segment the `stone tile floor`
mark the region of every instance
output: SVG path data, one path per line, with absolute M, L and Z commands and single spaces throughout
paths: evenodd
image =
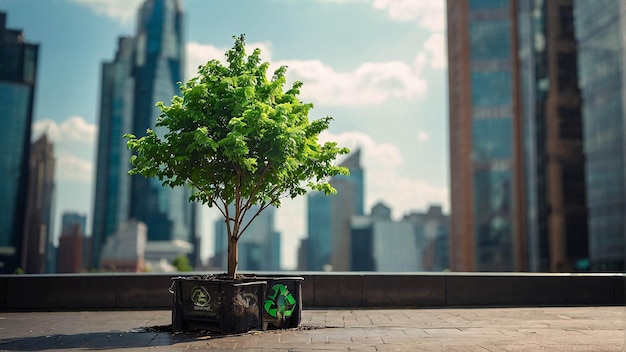
M 175 334 L 169 330 L 171 311 L 44 312 L 0 312 L 0 351 L 63 351 L 82 350 L 131 351 L 184 351 L 207 350 L 264 351 L 625 351 L 625 307 L 607 307 L 511 308 L 431 309 L 304 310 L 300 329 L 255 331 L 243 334 L 227 336 L 216 334 L 183 333 Z

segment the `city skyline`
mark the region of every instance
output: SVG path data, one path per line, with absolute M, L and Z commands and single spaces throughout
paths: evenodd
M 204 2 L 188 0 L 183 2 L 186 46 L 186 79 L 196 74 L 194 68 L 210 59 L 221 58 L 232 42 L 232 36 L 245 32 L 250 47 L 261 47 L 262 59 L 271 62 L 273 67 L 288 65 L 288 78 L 304 81 L 302 100 L 315 103 L 310 119 L 329 115 L 335 118 L 326 137 L 350 148 L 362 147 L 364 161 L 366 209 L 379 200 L 390 204 L 396 218 L 413 210 L 425 210 L 429 204 L 441 204 L 448 211 L 448 179 L 447 82 L 445 43 L 445 7 L 443 1 L 427 2 L 373 0 L 290 2 L 279 0 L 248 3 L 244 6 L 241 1 L 222 1 Z M 8 27 L 22 29 L 26 40 L 41 45 L 35 106 L 33 139 L 46 130 L 55 143 L 57 153 L 57 213 L 74 210 L 88 215 L 88 223 L 92 222 L 95 152 L 98 118 L 101 63 L 113 59 L 118 37 L 133 34 L 135 27 L 135 14 L 141 1 L 61 1 L 39 2 L 34 6 L 27 1 L 0 0 L 0 11 L 7 12 Z M 295 201 L 286 201 L 277 212 L 277 228 L 284 236 L 283 261 L 286 268 L 294 268 L 298 241 L 305 236 L 306 200 L 302 197 Z M 204 209 L 201 224 L 205 244 L 213 242 L 210 236 L 214 216 Z M 54 232 L 58 235 L 60 222 L 57 214 Z

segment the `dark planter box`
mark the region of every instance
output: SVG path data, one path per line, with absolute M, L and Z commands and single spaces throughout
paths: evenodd
M 302 307 L 302 292 L 301 288 L 304 278 L 300 277 L 256 277 L 256 280 L 266 281 L 267 283 L 264 303 L 263 304 L 263 318 L 264 324 L 263 329 L 285 329 L 298 327 L 301 321 Z
M 211 278 L 191 277 L 177 277 L 172 279 L 171 291 L 173 295 L 172 318 L 172 327 L 174 331 L 206 330 L 217 331 L 225 334 L 246 332 L 252 330 L 264 328 L 263 304 L 265 300 L 267 282 L 260 280 L 241 281 Z

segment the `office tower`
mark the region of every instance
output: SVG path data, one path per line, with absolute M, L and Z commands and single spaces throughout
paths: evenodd
M 605 0 L 589 2 L 575 0 L 574 5 L 575 32 L 578 43 L 578 63 L 579 83 L 583 102 L 582 117 L 583 121 L 584 149 L 586 160 L 586 172 L 589 233 L 589 254 L 592 271 L 624 271 L 624 239 L 626 235 L 625 210 L 625 153 L 624 122 L 626 89 L 624 56 L 625 44 L 624 23 L 626 19 L 625 2 Z
M 80 237 L 87 237 L 85 232 L 86 228 L 86 219 L 87 221 L 86 215 L 75 212 L 66 211 L 62 213 L 61 222 L 61 233 L 72 230 L 74 225 L 76 224 L 80 226 Z
M 523 239 L 524 229 L 523 219 L 524 199 L 521 190 L 521 148 L 518 85 L 519 75 L 516 56 L 517 48 L 515 29 L 516 25 L 514 1 L 447 1 L 448 27 L 451 197 L 451 269 L 457 271 L 502 271 L 523 270 Z
M 416 243 L 422 259 L 421 265 L 423 271 L 442 271 L 449 268 L 449 245 L 450 215 L 444 214 L 441 206 L 431 205 L 425 213 L 419 212 L 412 212 L 404 216 L 403 219 L 411 223 L 416 235 Z
M 80 223 L 72 223 L 63 227 L 63 230 L 59 239 L 58 259 L 57 270 L 58 273 L 79 273 L 84 269 L 83 262 L 83 249 L 84 245 L 83 242 L 84 238 L 82 235 L 83 230 L 82 229 Z
M 532 0 L 520 0 L 519 5 L 518 25 L 520 78 L 522 102 L 520 111 L 523 122 L 527 227 L 528 271 L 570 272 L 584 270 L 588 255 L 588 238 L 582 125 L 580 92 L 578 86 L 576 41 L 574 34 L 573 0 L 536 1 Z
M 281 270 L 280 253 L 281 250 L 280 233 L 275 230 L 275 207 L 270 206 L 261 212 L 245 231 L 240 238 L 238 242 L 238 269 L 250 271 L 274 271 Z M 226 225 L 223 219 L 220 219 L 215 222 L 215 252 L 214 265 L 223 269 L 227 268 L 228 253 L 227 250 L 227 234 Z M 253 205 L 248 211 L 244 217 L 244 226 L 248 223 L 253 216 L 259 209 L 259 205 Z M 234 213 L 234 205 L 229 206 L 229 212 Z
M 86 226 L 87 218 L 85 214 L 77 213 L 78 212 L 64 211 L 61 217 L 61 234 L 67 233 L 73 236 L 75 229 L 75 225 L 78 225 L 79 237 L 81 236 L 82 248 L 80 248 L 81 258 L 81 269 L 88 270 L 92 268 L 91 253 L 91 237 L 87 237 L 86 232 Z
M 331 178 L 330 184 L 337 190 L 336 194 L 327 196 L 319 192 L 310 193 L 307 197 L 307 222 L 309 249 L 307 253 L 307 258 L 309 270 L 324 270 L 345 271 L 350 270 L 351 236 L 351 217 L 357 215 L 363 215 L 364 197 L 364 177 L 363 170 L 360 164 L 361 149 L 357 149 L 346 158 L 340 165 L 349 169 L 351 175 L 338 175 Z
M 24 37 L 21 30 L 11 29 L 6 28 L 6 13 L 0 12 L 0 107 L 0 119 L 3 123 L 0 129 L 0 174 L 4 175 L 0 188 L 0 256 L 0 273 L 13 273 L 21 266 L 22 242 L 22 237 L 25 231 L 24 224 L 26 209 L 31 136 L 31 129 L 36 81 L 36 73 L 38 57 L 38 45 L 24 42 Z
M 567 0 L 547 1 L 448 1 L 448 28 L 451 176 L 451 269 L 458 271 L 571 271 L 586 257 L 585 201 L 580 110 L 580 100 L 577 86 L 575 43 L 572 24 L 572 2 Z
M 306 257 L 307 269 L 310 271 L 320 271 L 324 270 L 330 266 L 332 250 L 331 221 L 331 198 L 320 192 L 315 192 L 307 194 L 307 233 L 308 238 L 306 250 Z
M 307 251 L 309 246 L 308 245 L 308 238 L 302 238 L 299 245 L 298 249 L 298 253 L 296 270 L 300 271 L 304 271 L 308 270 L 308 264 L 307 262 L 308 258 Z
M 173 95 L 179 94 L 177 83 L 183 80 L 184 48 L 182 33 L 183 18 L 180 2 L 176 0 L 146 0 L 139 10 L 136 36 L 120 38 L 115 60 L 103 64 L 95 197 L 93 239 L 93 255 L 95 263 L 99 263 L 101 248 L 107 238 L 123 223 L 131 219 L 146 223 L 148 241 L 165 241 L 180 240 L 193 243 L 196 235 L 194 205 L 188 202 L 189 189 L 182 187 L 174 189 L 163 187 L 158 179 L 148 179 L 141 176 L 128 176 L 130 154 L 122 137 L 125 132 L 143 136 L 148 128 L 155 128 L 156 119 L 161 112 L 154 105 L 159 101 L 169 104 Z M 163 132 L 156 128 L 157 133 Z
M 351 240 L 350 267 L 350 271 L 376 271 L 376 263 L 374 257 L 374 238 L 372 224 L 373 218 L 369 216 L 360 215 L 362 216 L 353 216 L 350 223 L 351 231 Z
M 26 215 L 24 221 L 24 231 L 22 241 L 22 255 L 20 267 L 27 273 L 37 274 L 46 273 L 47 250 L 52 242 L 52 236 L 55 192 L 54 177 L 55 161 L 53 144 L 49 141 L 47 135 L 43 134 L 31 145 L 29 165 L 29 179 L 26 197 Z
M 418 250 L 414 230 L 411 222 L 407 220 L 395 221 L 391 219 L 391 209 L 382 203 L 377 203 L 372 209 L 370 216 L 353 216 L 351 220 L 351 271 L 410 272 L 422 270 L 421 263 L 421 254 Z

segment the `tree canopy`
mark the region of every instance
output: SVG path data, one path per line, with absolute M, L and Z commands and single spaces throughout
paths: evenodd
M 319 143 L 318 138 L 320 133 L 328 128 L 332 118 L 327 117 L 309 122 L 308 115 L 314 104 L 301 102 L 298 97 L 302 83 L 298 81 L 285 90 L 287 66 L 278 67 L 268 79 L 269 62 L 261 62 L 260 49 L 256 49 L 248 56 L 245 51 L 245 35 L 235 37 L 234 47 L 226 52 L 226 65 L 217 60 L 212 60 L 199 68 L 197 76 L 180 85 L 181 95 L 173 97 L 169 106 L 160 102 L 156 104 L 161 110 L 156 126 L 166 132 L 158 132 L 150 128 L 141 139 L 126 133 L 128 147 L 133 151 L 130 173 L 159 178 L 163 185 L 172 187 L 190 185 L 194 190 L 190 200 L 217 207 L 226 220 L 229 236 L 238 239 L 250 223 L 242 224 L 244 213 L 256 204 L 261 205 L 252 219 L 268 206 L 280 206 L 282 199 L 303 195 L 312 189 L 331 194 L 337 191 L 327 182 L 331 176 L 348 173 L 348 169 L 334 165 L 335 158 L 350 151 L 333 142 Z M 229 204 L 234 205 L 235 214 L 229 214 Z

